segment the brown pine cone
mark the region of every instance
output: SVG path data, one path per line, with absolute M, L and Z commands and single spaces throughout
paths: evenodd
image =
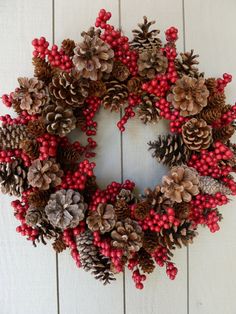
M 90 81 L 89 84 L 89 95 L 92 96 L 99 97 L 99 98 L 104 96 L 106 93 L 106 87 L 105 83 L 99 80 L 100 81 Z
M 26 127 L 26 132 L 31 136 L 34 138 L 36 138 L 42 136 L 46 131 L 46 127 L 44 121 L 41 119 L 37 119 L 39 120 L 29 121 Z
M 210 108 L 212 107 L 206 106 L 208 107 L 203 108 L 200 113 L 195 117 L 198 119 L 202 119 L 206 121 L 208 125 L 209 124 L 213 124 L 212 123 L 220 118 L 222 114 L 222 108 L 216 107 Z
M 35 140 L 27 140 L 29 139 L 22 141 L 20 147 L 21 145 L 21 149 L 33 160 L 38 158 L 39 156 L 39 143 Z
M 64 51 L 66 55 L 70 56 L 70 57 L 74 55 L 74 50 L 75 46 L 76 46 L 74 41 L 70 39 L 66 39 L 62 41 L 61 47 L 63 51 Z
M 136 219 L 140 220 L 144 220 L 148 215 L 151 209 L 151 204 L 147 201 L 142 201 L 140 202 L 135 205 L 134 215 Z
M 197 67 L 195 66 L 199 64 L 198 60 L 196 59 L 200 56 L 198 55 L 194 55 L 194 51 L 192 49 L 190 52 L 180 53 L 180 58 L 175 60 L 175 64 L 176 70 L 180 78 L 184 75 L 197 78 L 203 74 L 199 74 L 199 71 Z
M 155 105 L 158 99 L 157 97 L 151 94 L 146 94 L 142 96 L 142 102 L 139 106 L 138 110 L 138 114 L 141 121 L 146 124 L 147 123 L 157 123 L 160 119 L 160 112 L 159 108 Z
M 52 69 L 49 63 L 47 62 L 43 59 L 39 57 L 33 57 L 32 61 L 34 68 L 34 76 L 38 78 L 38 79 L 47 83 L 51 80 L 53 73 L 52 74 Z
M 156 250 L 159 243 L 158 242 L 158 237 L 156 232 L 153 232 L 149 230 L 148 230 L 144 232 L 143 243 L 143 248 L 150 254 L 151 254 Z
M 28 226 L 32 227 L 36 227 L 36 226 L 41 224 L 45 218 L 45 215 L 44 208 L 34 208 L 30 207 L 27 211 L 25 217 L 25 221 Z
M 117 200 L 123 200 L 127 202 L 125 203 L 133 203 L 135 200 L 135 196 L 132 191 L 122 188 L 119 193 L 116 197 Z
M 105 109 L 109 109 L 111 111 L 119 111 L 119 110 L 126 102 L 128 98 L 128 91 L 126 85 L 114 80 L 106 83 L 107 92 L 103 99 L 102 104 L 103 105 Z
M 144 251 L 146 250 L 142 248 L 138 251 L 138 259 L 139 265 L 141 269 L 144 273 L 152 273 L 155 268 L 154 262 L 151 256 L 148 252 Z
M 172 206 L 173 204 L 173 202 L 169 199 L 165 197 L 161 191 L 161 186 L 157 185 L 153 190 L 147 188 L 146 190 L 145 188 L 144 194 L 146 202 L 148 202 L 152 208 L 159 212 L 165 211 L 167 208 Z
M 164 56 L 162 52 L 156 49 L 151 49 L 153 50 L 145 50 L 139 54 L 138 63 L 137 61 L 138 67 L 138 72 L 141 77 L 149 78 L 147 79 L 152 79 L 158 74 L 165 73 L 168 66 L 168 59 Z
M 174 206 L 175 214 L 177 219 L 184 220 L 188 218 L 189 217 L 190 207 L 189 203 L 183 202 L 179 203 L 175 203 Z
M 217 82 L 215 78 L 209 78 L 205 80 L 205 84 L 208 90 L 211 95 L 216 92 L 217 86 Z
M 126 201 L 127 200 L 122 199 L 118 199 L 120 200 L 117 200 L 114 206 L 115 214 L 117 218 L 117 221 L 122 221 L 129 217 L 130 217 L 130 209 Z
M 35 208 L 44 208 L 47 204 L 50 197 L 51 191 L 49 190 L 43 191 L 40 190 L 33 192 L 28 196 L 28 200 L 30 207 Z
M 177 80 L 171 94 L 168 95 L 167 99 L 172 103 L 175 108 L 180 110 L 180 115 L 185 116 L 195 115 L 200 112 L 203 108 L 207 106 L 207 101 L 209 94 L 209 92 L 206 87 L 204 78 L 192 78 L 184 75 L 181 79 Z
M 78 162 L 81 156 L 81 155 L 78 150 L 73 147 L 72 145 L 69 145 L 65 147 L 59 146 L 57 150 L 57 159 L 58 163 L 63 165 L 70 164 L 74 164 Z
M 186 122 L 182 127 L 182 134 L 183 140 L 186 146 L 191 150 L 195 151 L 199 151 L 203 149 L 206 149 L 211 145 L 212 141 L 212 128 L 208 125 L 207 124 L 205 120 L 201 119 L 192 118 L 192 119 Z
M 165 197 L 170 199 L 175 202 L 179 203 L 183 202 L 190 202 L 193 196 L 199 194 L 199 178 L 197 174 L 193 169 L 186 166 L 176 166 L 170 169 L 170 175 L 162 177 L 162 184 L 161 191 Z
M 22 141 L 27 139 L 28 137 L 27 131 L 25 125 L 16 124 L 11 125 L 8 124 L 4 125 L 0 128 L 0 148 L 5 150 L 10 149 L 19 149 Z
M 86 202 L 89 203 L 90 203 L 91 200 L 94 194 L 98 188 L 98 186 L 96 180 L 96 176 L 91 176 L 93 177 L 88 177 L 86 183 L 85 188 L 83 192 L 83 196 L 84 196 Z
M 127 85 L 128 91 L 131 93 L 137 94 L 141 94 L 143 92 L 142 89 L 142 82 L 141 78 L 137 77 L 133 77 L 128 81 Z
M 230 124 L 221 128 L 213 129 L 213 137 L 214 141 L 216 141 L 218 140 L 224 143 L 228 141 L 233 135 L 235 131 L 235 129 L 233 125 Z
M 126 80 L 129 77 L 130 73 L 128 67 L 126 65 L 119 61 L 115 61 L 113 65 L 112 76 L 117 80 L 122 82 Z
M 105 233 L 111 231 L 114 227 L 116 223 L 116 219 L 115 212 L 113 205 L 109 204 L 101 204 L 103 203 L 99 204 L 96 210 L 97 211 L 90 211 L 89 215 L 86 220 L 89 229 L 94 232 L 95 231 L 100 231 L 101 233 Z
M 63 240 L 62 237 L 60 237 L 56 239 L 52 244 L 53 249 L 57 252 L 55 253 L 60 253 L 66 249 L 67 247 L 67 246 Z

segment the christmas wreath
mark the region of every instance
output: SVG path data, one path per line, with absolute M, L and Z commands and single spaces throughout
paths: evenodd
M 178 37 L 178 29 L 171 27 L 165 31 L 166 43 L 161 42 L 158 30 L 152 28 L 154 21 L 143 20 L 133 32 L 133 37 L 131 41 L 108 23 L 111 14 L 102 9 L 99 13 L 95 26 L 83 33 L 80 43 L 65 38 L 60 48 L 53 44 L 51 48 L 44 37 L 33 40 L 33 56 L 34 78 L 18 78 L 19 86 L 11 94 L 2 96 L 3 104 L 14 109 L 17 114 L 16 118 L 6 115 L 1 117 L 2 125 L 0 129 L 0 182 L 1 192 L 20 197 L 12 202 L 15 217 L 21 222 L 16 231 L 34 243 L 50 241 L 57 254 L 69 247 L 77 266 L 91 273 L 105 284 L 115 279 L 114 274 L 122 272 L 126 266 L 133 271 L 133 279 L 137 288 L 142 289 L 146 275 L 152 272 L 156 266 L 166 267 L 166 274 L 173 280 L 178 270 L 171 260 L 174 249 L 187 245 L 193 241 L 199 226 L 207 226 L 211 232 L 217 231 L 222 217 L 217 207 L 229 202 L 228 196 L 236 194 L 236 184 L 231 174 L 236 168 L 236 146 L 229 141 L 235 130 L 236 106 L 227 105 L 224 90 L 232 77 L 225 73 L 222 78 L 206 78 L 199 71 L 197 57 L 192 51 L 177 54 L 175 43 Z M 129 180 L 121 183 L 112 182 L 103 191 L 98 185 L 93 171 L 96 164 L 89 159 L 95 157 L 95 139 L 97 124 L 94 118 L 100 107 L 124 113 L 117 126 L 123 133 L 126 122 L 136 114 L 143 123 L 157 123 L 161 118 L 169 121 L 170 134 L 157 137 L 156 141 L 148 143 L 155 159 L 169 167 L 169 173 L 162 178 L 162 183 L 146 190 L 140 195 L 134 192 L 135 184 Z M 87 144 L 69 141 L 68 135 L 77 127 L 87 136 Z

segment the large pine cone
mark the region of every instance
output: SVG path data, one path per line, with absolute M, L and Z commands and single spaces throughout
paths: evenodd
M 159 50 L 155 49 L 151 50 L 145 50 L 141 53 L 139 54 L 138 65 L 138 69 L 139 75 L 143 77 L 147 77 L 149 79 L 153 79 L 156 75 L 161 73 L 165 73 L 168 65 L 168 60 Z
M 114 227 L 116 223 L 116 219 L 115 212 L 113 205 L 109 204 L 101 204 L 103 203 L 99 204 L 96 211 L 91 211 L 86 221 L 90 230 L 94 232 L 99 230 L 101 233 L 105 233 L 111 231 Z
M 82 77 L 91 79 L 92 80 L 97 80 L 101 78 L 103 73 L 111 73 L 113 66 L 113 62 L 114 52 L 109 45 L 99 38 L 98 34 L 96 34 L 93 27 L 86 33 L 82 34 L 84 40 L 75 47 L 74 51 L 73 62 L 75 67 L 78 72 Z
M 72 109 L 63 107 L 63 104 L 48 104 L 43 112 L 44 119 L 47 126 L 46 128 L 48 132 L 49 133 L 61 136 L 62 137 L 71 132 L 76 126 L 76 119 L 73 113 Z
M 44 85 L 44 83 L 36 78 L 18 78 L 18 81 L 20 86 L 13 94 L 13 108 L 15 107 L 20 109 L 21 111 L 26 110 L 30 115 L 37 114 L 41 113 L 42 109 L 43 106 L 47 103 L 49 99 L 47 90 Z
M 78 192 L 68 189 L 70 190 L 59 190 L 55 193 L 51 195 L 47 205 L 45 208 L 45 211 L 49 221 L 53 226 L 62 230 L 69 228 L 73 228 L 78 225 L 80 221 L 84 219 L 84 215 L 87 208 L 87 204 L 85 203 L 82 195 Z
M 84 79 L 77 79 L 77 78 L 73 76 L 73 74 L 65 72 L 62 72 L 58 75 L 54 76 L 50 85 L 49 86 L 49 91 L 52 98 L 54 100 L 58 103 L 63 104 L 65 108 L 66 106 L 79 107 L 83 106 L 85 98 L 88 96 L 89 84 L 88 80 Z
M 168 101 L 172 102 L 174 108 L 179 109 L 182 116 L 187 116 L 194 115 L 198 113 L 207 105 L 207 101 L 209 94 L 209 92 L 205 84 L 204 78 L 192 78 L 184 75 L 181 79 L 177 80 L 175 87 L 173 89 L 172 94 L 168 95 Z
M 105 109 L 109 109 L 111 111 L 119 111 L 119 110 L 126 102 L 128 98 L 128 90 L 126 85 L 114 80 L 106 83 L 107 92 L 103 99 L 102 103 Z
M 151 94 L 147 94 L 142 97 L 142 103 L 139 105 L 138 114 L 141 121 L 146 124 L 147 123 L 157 123 L 160 119 L 160 111 L 158 107 L 154 104 L 157 102 L 158 98 L 155 96 Z
M 26 181 L 27 177 L 27 173 L 26 172 L 22 166 L 20 161 L 18 160 L 14 160 L 13 162 L 0 164 L 0 183 L 1 191 L 3 194 L 7 194 L 16 196 L 20 196 L 27 186 L 27 182 Z
M 130 219 L 131 218 L 126 218 L 125 220 L 121 222 L 122 221 L 117 222 L 115 228 L 111 233 L 112 241 L 112 245 L 117 248 L 124 250 L 124 254 L 128 255 L 131 253 L 139 251 L 139 250 L 142 246 L 142 242 L 143 234 L 142 229 L 139 224 L 135 221 Z
M 188 121 L 183 125 L 182 130 L 182 134 L 183 140 L 185 144 L 190 150 L 199 151 L 203 149 L 207 149 L 210 145 L 212 142 L 212 129 L 203 119 L 199 119 L 193 118 L 192 119 Z
M 0 148 L 5 149 L 3 150 L 10 149 L 19 149 L 22 141 L 28 138 L 28 136 L 25 125 L 22 125 L 16 124 L 14 125 L 5 125 L 0 128 Z
M 176 166 L 171 169 L 169 176 L 163 176 L 162 183 L 161 192 L 164 193 L 164 196 L 171 199 L 173 201 L 178 203 L 185 202 L 190 202 L 193 196 L 199 194 L 199 178 L 197 174 L 194 170 L 184 166 Z
M 56 163 L 52 160 L 45 160 L 41 161 L 38 159 L 34 161 L 33 161 L 31 166 L 29 167 L 28 178 L 29 183 L 32 187 L 36 187 L 42 190 L 47 190 L 51 187 L 55 187 L 61 183 L 61 178 L 63 174 L 63 172 L 60 168 L 59 164 Z

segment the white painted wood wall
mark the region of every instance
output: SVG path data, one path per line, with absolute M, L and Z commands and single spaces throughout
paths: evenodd
M 224 219 L 221 225 L 221 231 L 214 235 L 206 230 L 201 231 L 193 246 L 176 252 L 175 261 L 179 268 L 178 276 L 174 282 L 168 280 L 163 271 L 159 270 L 150 276 L 143 291 L 135 290 L 130 274 L 126 272 L 125 276 L 120 275 L 113 285 L 104 287 L 94 280 L 90 274 L 77 269 L 68 251 L 56 257 L 50 247 L 40 246 L 36 249 L 22 237 L 15 233 L 16 222 L 13 215 L 9 197 L 0 195 L 0 314 L 7 314 L 138 314 L 236 314 L 236 264 L 236 200 L 223 208 Z M 120 20 L 123 31 L 130 35 L 133 27 L 141 20 L 143 15 L 157 20 L 157 27 L 163 31 L 170 26 L 177 26 L 180 34 L 178 44 L 180 50 L 193 48 L 200 54 L 201 68 L 208 76 L 218 76 L 227 71 L 236 77 L 236 0 L 74 0 L 0 0 L 0 95 L 13 90 L 18 76 L 32 76 L 31 57 L 31 40 L 43 34 L 51 43 L 54 37 L 56 44 L 69 37 L 79 41 L 80 32 L 87 29 L 93 23 L 100 8 L 104 7 L 113 13 L 112 21 L 117 27 Z M 121 151 L 121 137 L 115 125 L 118 117 L 101 111 L 98 120 L 100 121 L 97 139 L 99 144 L 97 160 L 97 177 L 103 186 L 113 179 L 120 180 L 122 171 L 125 178 L 129 178 L 137 181 L 141 189 L 147 186 L 152 186 L 159 181 L 166 170 L 157 165 L 146 150 L 146 140 L 153 139 L 160 133 L 166 132 L 165 124 L 160 124 L 158 128 L 143 127 L 136 121 L 129 122 L 127 131 L 123 136 L 123 146 Z M 228 98 L 231 103 L 236 99 L 236 79 L 227 89 Z M 0 108 L 0 114 L 8 113 L 3 104 Z M 123 152 L 123 165 L 121 161 L 121 152 Z

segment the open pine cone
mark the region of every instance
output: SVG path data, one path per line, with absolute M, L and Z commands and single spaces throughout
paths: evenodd
M 59 190 L 55 193 L 51 195 L 47 205 L 45 208 L 45 211 L 49 221 L 53 226 L 62 230 L 69 228 L 73 228 L 78 225 L 80 221 L 84 219 L 84 215 L 87 208 L 87 204 L 85 203 L 82 195 L 78 192 L 68 189 L 70 190 Z
M 22 141 L 27 139 L 28 137 L 27 131 L 25 125 L 13 124 L 14 125 L 5 124 L 7 125 L 3 125 L 0 129 L 0 148 L 3 149 L 19 149 Z
M 104 204 L 100 203 L 98 206 L 96 211 L 91 211 L 86 221 L 90 230 L 94 232 L 99 230 L 101 233 L 105 233 L 111 231 L 114 227 L 116 223 L 116 219 L 115 212 L 113 205 L 109 204 Z
M 185 166 L 176 166 L 171 168 L 169 176 L 163 176 L 162 183 L 161 192 L 165 194 L 163 195 L 175 202 L 179 203 L 183 202 L 190 202 L 193 196 L 199 194 L 199 179 L 197 173 L 192 169 Z
M 106 84 L 107 93 L 106 94 L 103 98 L 102 105 L 103 105 L 105 109 L 109 109 L 111 111 L 119 111 L 119 110 L 126 102 L 128 98 L 128 90 L 126 85 L 119 82 L 115 80 L 111 80 L 113 81 L 108 81 Z
M 165 73 L 166 70 L 168 65 L 168 60 L 162 53 L 162 52 L 157 49 L 153 49 L 151 50 L 145 50 L 141 53 L 139 54 L 138 65 L 138 69 L 139 75 L 143 77 L 147 77 L 148 79 L 152 79 L 158 74 Z

